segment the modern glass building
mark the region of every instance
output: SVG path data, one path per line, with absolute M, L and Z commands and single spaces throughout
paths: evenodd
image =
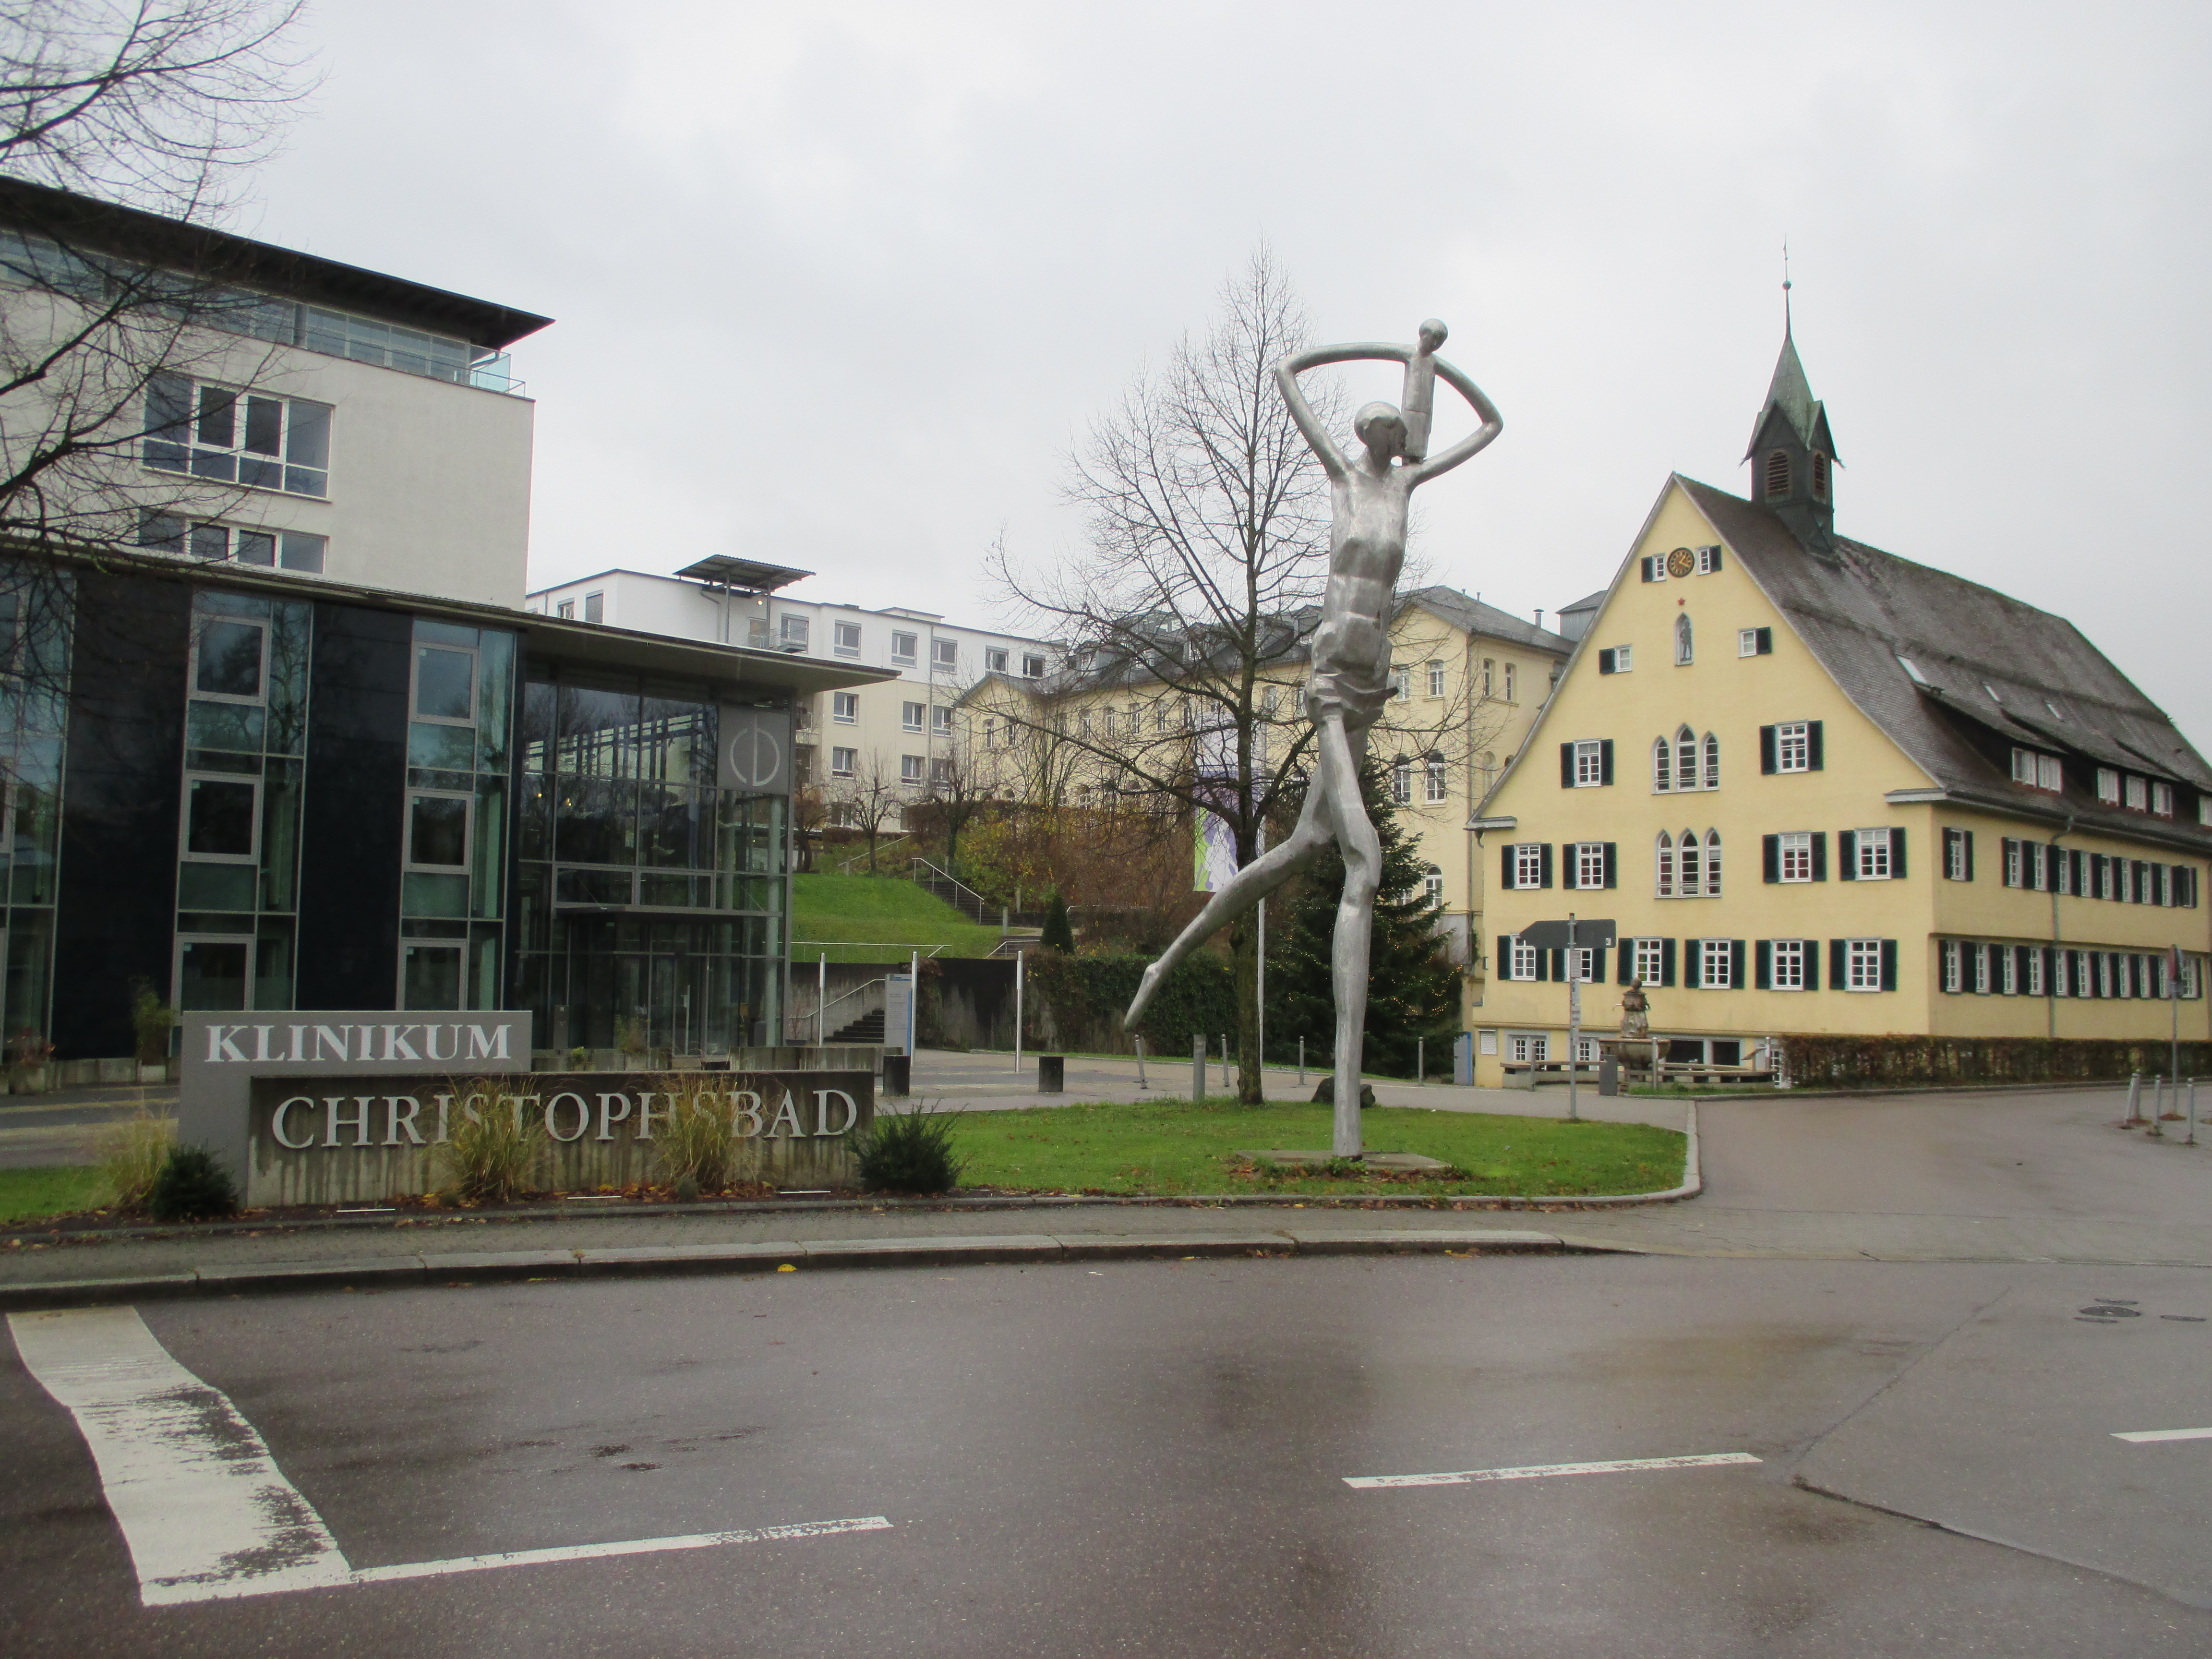
M 64 1060 L 131 1053 L 130 1003 L 142 984 L 188 1011 L 529 1009 L 540 1048 L 612 1046 L 634 1034 L 653 1048 L 705 1055 L 781 1042 L 789 875 L 792 704 L 825 685 L 875 677 L 767 652 L 669 640 L 483 605 L 337 587 L 324 577 L 226 564 L 193 568 L 150 556 L 15 575 L 18 612 L 36 596 L 36 619 L 12 622 L 0 684 L 0 753 L 8 772 L 4 1017 L 9 1032 L 49 1033 Z

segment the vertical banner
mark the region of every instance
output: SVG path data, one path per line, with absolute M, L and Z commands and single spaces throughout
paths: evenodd
M 1201 809 L 1194 814 L 1194 891 L 1218 892 L 1238 870 L 1233 827 L 1228 820 L 1216 811 Z M 1201 729 L 1196 735 L 1194 769 L 1198 798 L 1212 798 L 1225 806 L 1234 802 L 1237 783 L 1236 733 L 1232 726 L 1215 726 Z

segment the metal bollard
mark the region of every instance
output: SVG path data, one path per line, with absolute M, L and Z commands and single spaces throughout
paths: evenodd
M 2193 1076 L 2188 1081 L 2187 1134 L 2184 1144 L 2192 1146 L 2196 1145 L 2197 1114 L 2197 1099 L 2196 1090 L 2197 1079 Z
M 1225 1033 L 1218 1036 L 1222 1087 L 1225 1094 L 1231 1092 L 1233 1086 L 1231 1081 L 1228 1053 Z
M 1137 1067 L 1138 1088 L 1139 1091 L 1146 1091 L 1149 1089 L 1146 1076 L 1143 1044 L 1141 1036 L 1136 1036 L 1133 1040 Z
M 1302 1034 L 1297 1040 L 1297 1081 L 1299 1087 L 1303 1088 L 1306 1081 L 1305 1072 L 1305 1040 Z
M 2122 1127 L 2131 1127 L 2138 1120 L 2138 1106 L 2140 1095 L 2141 1073 L 2133 1073 L 2130 1079 L 2126 1115 Z
M 2152 1103 L 2148 1116 L 2149 1126 L 2148 1133 L 2149 1138 L 2164 1138 L 2160 1120 L 2164 1109 L 2165 1090 L 2165 1073 L 2154 1074 Z
M 1193 1103 L 1198 1103 L 1205 1098 L 1207 1056 L 1206 1045 L 1202 1034 L 1194 1034 Z
M 1417 1038 L 1417 1059 L 1416 1079 L 1417 1085 L 1425 1085 L 1425 1038 Z

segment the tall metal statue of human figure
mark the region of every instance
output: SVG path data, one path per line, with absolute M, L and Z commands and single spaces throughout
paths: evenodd
M 1329 575 L 1313 641 L 1304 709 L 1316 728 L 1316 761 L 1299 820 L 1288 838 L 1237 872 L 1145 975 L 1124 1020 L 1133 1028 L 1166 975 L 1199 945 L 1267 896 L 1334 841 L 1341 852 L 1346 876 L 1334 932 L 1333 983 L 1336 1016 L 1333 1153 L 1347 1158 L 1362 1156 L 1359 1099 L 1373 909 L 1381 872 L 1379 841 L 1361 799 L 1358 776 L 1370 732 L 1391 695 L 1389 621 L 1407 541 L 1409 496 L 1415 487 L 1470 459 L 1499 434 L 1503 418 L 1470 378 L 1434 354 L 1448 336 L 1441 320 L 1422 324 L 1417 346 L 1363 343 L 1316 349 L 1288 357 L 1276 366 L 1276 379 L 1291 413 L 1330 478 L 1333 513 Z M 1361 407 L 1352 424 L 1362 453 L 1349 459 L 1316 418 L 1297 385 L 1299 374 L 1326 364 L 1369 360 L 1404 362 L 1403 411 L 1379 400 Z M 1468 400 L 1482 422 L 1477 432 L 1431 459 L 1427 453 L 1435 377 L 1440 375 Z

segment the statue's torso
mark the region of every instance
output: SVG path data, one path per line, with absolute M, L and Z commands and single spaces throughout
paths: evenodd
M 1375 722 L 1390 696 L 1389 622 L 1396 580 L 1405 556 L 1408 489 L 1400 469 L 1379 477 L 1358 466 L 1333 483 L 1331 568 L 1312 647 L 1313 672 L 1307 695 L 1308 714 L 1317 720 L 1328 712 L 1341 712 L 1348 726 L 1364 730 Z

